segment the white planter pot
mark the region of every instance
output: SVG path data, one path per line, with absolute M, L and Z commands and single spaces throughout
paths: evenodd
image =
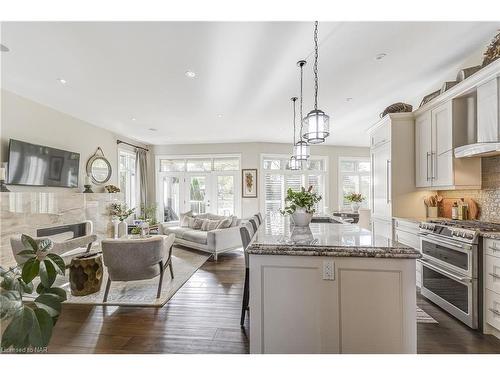
M 351 209 L 353 213 L 357 213 L 360 207 L 360 203 L 354 202 L 350 203 Z
M 123 221 L 121 221 L 118 226 L 118 237 L 122 237 L 128 235 L 128 226 L 127 222 Z
M 438 216 L 438 207 L 427 207 L 427 217 L 432 218 L 437 218 Z
M 113 233 L 112 234 L 114 239 L 117 239 L 119 236 L 119 226 L 120 222 L 117 218 L 116 220 L 112 220 L 113 229 Z
M 291 215 L 295 226 L 302 227 L 308 227 L 312 219 L 313 215 L 312 213 L 307 213 L 304 208 L 299 208 Z

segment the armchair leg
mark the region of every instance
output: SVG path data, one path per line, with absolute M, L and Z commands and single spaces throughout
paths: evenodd
M 93 243 L 89 243 L 87 246 L 86 253 L 90 252 L 92 244 Z
M 174 278 L 173 267 L 172 263 L 170 260 L 169 267 L 172 280 Z
M 111 281 L 109 277 L 110 276 L 108 276 L 105 292 L 103 299 L 103 302 L 106 302 L 108 297 L 109 289 L 110 289 Z
M 158 284 L 157 298 L 160 298 L 161 294 L 163 278 L 164 270 L 163 263 L 161 262 L 159 262 L 160 271 L 159 286 Z
M 218 255 L 217 252 L 214 252 L 214 260 L 216 263 L 218 259 Z

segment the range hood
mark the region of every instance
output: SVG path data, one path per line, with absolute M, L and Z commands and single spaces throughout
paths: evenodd
M 485 157 L 489 156 L 500 155 L 500 84 L 499 79 L 497 77 L 477 87 L 477 99 L 476 103 L 477 124 L 474 129 L 469 129 L 470 136 L 466 144 L 455 148 L 454 151 L 455 158 L 470 157 Z
M 500 155 L 500 142 L 487 142 L 485 143 L 476 143 L 458 147 L 454 149 L 454 154 L 456 158 L 471 157 L 486 157 L 491 156 Z

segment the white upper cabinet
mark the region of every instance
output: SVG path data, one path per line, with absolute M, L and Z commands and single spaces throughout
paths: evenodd
M 431 138 L 431 111 L 427 111 L 415 118 L 415 129 L 416 175 L 416 187 L 427 187 L 430 183 L 430 167 L 432 147 Z
M 477 134 L 477 142 L 481 143 L 484 142 L 497 142 L 500 138 L 499 134 L 500 130 L 500 92 L 499 78 L 495 78 L 482 85 L 478 86 L 477 91 L 477 123 L 478 127 Z
M 431 109 L 424 111 L 417 112 L 415 126 L 415 187 L 447 189 L 464 188 L 480 188 L 481 182 L 481 160 L 476 158 L 466 159 L 454 159 L 453 148 L 464 143 L 467 135 L 466 111 L 470 102 L 470 98 L 462 98 L 455 100 L 449 100 Z
M 391 182 L 391 146 L 390 142 L 386 142 L 378 147 L 376 147 L 371 150 L 372 178 L 372 187 L 373 215 L 380 217 L 392 217 L 391 208 L 391 196 L 390 192 Z

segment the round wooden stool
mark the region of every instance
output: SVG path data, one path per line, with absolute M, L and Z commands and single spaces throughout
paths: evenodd
M 97 253 L 87 253 L 85 254 L 74 257 L 71 261 L 69 269 L 69 277 L 71 290 L 71 294 L 75 296 L 83 296 L 98 292 L 100 291 L 103 277 L 103 269 L 102 256 Z

